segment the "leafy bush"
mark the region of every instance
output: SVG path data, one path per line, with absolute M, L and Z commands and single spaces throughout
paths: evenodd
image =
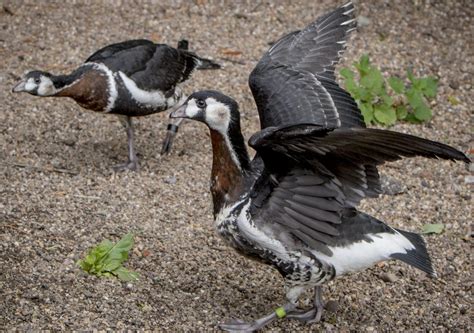
M 432 112 L 426 100 L 435 97 L 437 92 L 437 80 L 431 76 L 420 78 L 416 78 L 410 69 L 407 73 L 409 84 L 405 84 L 404 80 L 394 76 L 392 76 L 385 80 L 380 70 L 370 63 L 368 55 L 362 55 L 359 61 L 354 63 L 354 67 L 357 69 L 358 79 L 354 72 L 348 68 L 341 68 L 340 73 L 344 80 L 344 84 L 346 89 L 356 101 L 364 117 L 366 124 L 377 123 L 388 126 L 392 125 L 398 120 L 402 120 L 410 122 L 417 123 L 430 120 L 432 116 Z M 390 86 L 392 93 L 387 92 L 387 86 Z
M 115 244 L 108 240 L 105 240 L 95 247 L 90 249 L 84 259 L 78 261 L 77 263 L 82 269 L 90 274 L 98 276 L 116 277 L 124 281 L 129 281 L 138 279 L 138 274 L 130 271 L 121 265 L 128 259 L 128 253 L 133 245 L 133 235 L 130 232 Z

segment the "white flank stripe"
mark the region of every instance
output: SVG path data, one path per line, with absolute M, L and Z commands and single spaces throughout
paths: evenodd
M 93 65 L 94 69 L 102 71 L 107 77 L 108 91 L 109 95 L 108 98 L 108 102 L 104 112 L 110 112 L 113 108 L 118 96 L 118 92 L 115 80 L 114 73 L 105 65 L 101 63 L 86 63 L 82 66 L 88 66 Z
M 222 223 L 229 220 L 234 220 L 236 223 L 239 229 L 240 236 L 245 238 L 256 246 L 262 249 L 267 249 L 275 254 L 281 259 L 286 260 L 290 260 L 289 253 L 280 241 L 274 238 L 269 237 L 268 235 L 261 230 L 256 228 L 254 224 L 250 220 L 251 218 L 248 212 L 251 202 L 247 197 L 231 205 L 222 208 L 215 218 L 215 225 L 218 230 Z M 234 208 L 239 205 L 245 200 L 249 200 L 242 209 L 240 213 L 237 217 L 231 215 Z
M 333 254 L 332 256 L 328 256 L 317 251 L 311 251 L 317 258 L 326 262 L 334 266 L 336 271 L 336 276 L 351 272 L 358 271 L 369 267 L 378 262 L 389 259 L 391 254 L 398 253 L 404 253 L 415 248 L 409 240 L 399 233 L 387 233 L 371 234 L 367 235 L 373 242 L 362 241 L 343 247 L 329 247 Z
M 136 83 L 120 70 L 119 74 L 123 81 L 126 87 L 129 91 L 132 97 L 135 101 L 148 107 L 162 107 L 166 105 L 166 99 L 163 93 L 157 90 L 149 92 L 141 89 L 137 87 Z
M 249 240 L 263 249 L 266 249 L 272 252 L 279 258 L 285 260 L 290 260 L 287 249 L 283 245 L 279 240 L 270 237 L 260 229 L 256 228 L 254 224 L 250 222 L 251 217 L 248 212 L 250 205 L 251 201 L 249 200 L 247 204 L 243 207 L 237 219 L 237 224 L 242 235 L 246 237 Z

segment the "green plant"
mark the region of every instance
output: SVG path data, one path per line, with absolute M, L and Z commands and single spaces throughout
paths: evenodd
M 344 67 L 339 71 L 344 80 L 344 85 L 347 90 L 356 101 L 367 125 L 374 123 L 379 123 L 387 126 L 392 125 L 398 120 L 402 120 L 417 123 L 430 120 L 432 116 L 432 112 L 426 101 L 427 99 L 436 97 L 437 87 L 437 80 L 433 77 L 416 78 L 410 69 L 407 73 L 409 84 L 405 84 L 404 80 L 394 76 L 392 76 L 385 80 L 380 70 L 370 63 L 368 55 L 362 55 L 359 61 L 353 64 L 357 71 L 358 75 L 348 68 Z M 390 94 L 387 90 L 388 85 L 392 91 Z
M 445 224 L 426 224 L 422 226 L 422 230 L 421 233 L 424 234 L 439 234 L 443 232 L 445 226 L 443 225 Z
M 128 253 L 133 245 L 133 234 L 127 233 L 121 240 L 114 244 L 114 243 L 108 240 L 104 240 L 98 245 L 90 249 L 89 250 L 85 258 L 78 261 L 77 263 L 84 271 L 97 276 L 116 277 L 124 281 L 129 281 L 138 279 L 138 274 L 130 271 L 121 265 L 128 259 Z

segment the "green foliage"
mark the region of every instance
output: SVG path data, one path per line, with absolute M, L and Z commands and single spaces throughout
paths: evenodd
M 422 228 L 422 232 L 420 233 L 427 234 L 439 234 L 443 232 L 444 228 L 444 224 L 424 224 Z
M 133 245 L 133 234 L 128 233 L 119 241 L 115 244 L 108 240 L 105 240 L 95 247 L 89 250 L 85 258 L 78 261 L 77 263 L 84 271 L 97 276 L 116 277 L 124 281 L 129 281 L 138 279 L 138 274 L 130 271 L 121 265 L 128 259 L 128 253 Z
M 367 125 L 373 123 L 377 123 L 388 126 L 393 125 L 398 120 L 402 120 L 417 123 L 430 120 L 432 116 L 432 112 L 426 101 L 427 99 L 435 97 L 437 92 L 437 80 L 432 77 L 416 78 L 410 70 L 407 71 L 408 84 L 403 80 L 397 77 L 392 76 L 385 80 L 380 70 L 371 64 L 368 55 L 362 55 L 359 61 L 354 63 L 358 75 L 348 68 L 341 68 L 340 73 L 344 80 L 344 85 L 347 90 L 356 101 Z M 391 93 L 388 92 L 388 86 L 391 89 Z

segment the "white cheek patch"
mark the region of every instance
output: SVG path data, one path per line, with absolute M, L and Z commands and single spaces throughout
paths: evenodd
M 34 83 L 34 79 L 33 78 L 29 78 L 26 82 L 24 88 L 27 91 L 33 91 L 35 88 L 36 90 L 37 84 Z
M 187 103 L 186 112 L 185 110 L 186 117 L 193 118 L 199 113 L 200 109 L 198 108 L 194 99 L 192 99 Z
M 206 112 L 206 118 L 205 120 L 209 127 L 222 133 L 222 134 L 226 134 L 229 126 L 230 120 L 230 112 L 229 108 L 225 105 L 216 101 L 216 100 L 212 98 L 208 98 L 206 101 L 207 105 Z
M 50 78 L 43 76 L 40 77 L 41 80 L 37 90 L 38 94 L 38 95 L 45 96 L 52 95 L 57 92 L 52 81 Z

